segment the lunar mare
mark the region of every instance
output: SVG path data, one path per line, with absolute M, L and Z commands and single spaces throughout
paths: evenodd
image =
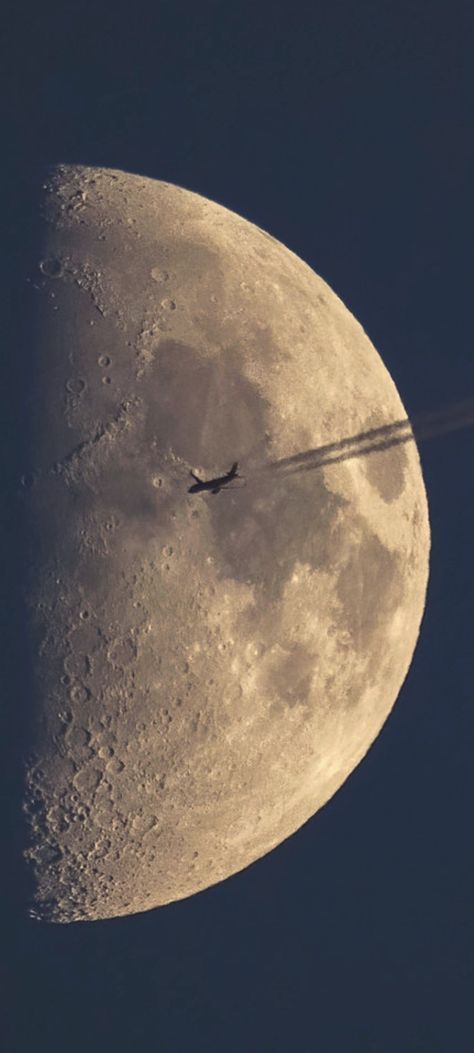
M 412 659 L 425 603 L 429 553 L 428 510 L 415 442 L 297 474 L 260 472 L 269 463 L 405 417 L 395 384 L 365 332 L 329 286 L 289 249 L 245 219 L 193 192 L 162 182 L 114 170 L 67 165 L 51 169 L 41 191 L 41 250 L 25 276 L 35 321 L 35 347 L 28 350 L 35 379 L 31 411 L 31 471 L 18 487 L 27 534 L 25 599 L 33 663 L 34 703 L 33 750 L 27 761 L 25 806 L 31 834 L 27 855 L 36 883 L 34 914 L 59 922 L 99 919 L 143 911 L 192 895 L 248 866 L 298 829 L 334 794 L 368 750 L 394 704 Z M 216 495 L 188 494 L 191 468 L 205 478 L 223 474 L 237 458 L 246 487 Z

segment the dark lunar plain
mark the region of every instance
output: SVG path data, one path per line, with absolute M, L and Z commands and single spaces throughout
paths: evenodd
M 18 596 L 24 573 L 21 518 L 13 519 L 11 499 L 28 450 L 29 408 L 39 378 L 7 353 L 10 346 L 34 345 L 34 325 L 11 288 L 35 234 L 34 173 L 40 165 L 63 161 L 116 168 L 178 184 L 231 208 L 282 241 L 324 278 L 363 325 L 392 375 L 407 411 L 415 416 L 474 395 L 472 331 L 473 19 L 470 3 L 315 2 L 308 10 L 288 4 L 178 3 L 149 5 L 6 5 L 3 11 L 1 69 L 2 219 L 1 488 L 0 550 L 2 589 L 2 867 L 3 1049 L 13 1051 L 153 1049 L 160 1053 L 314 1050 L 323 1053 L 467 1053 L 473 1042 L 472 653 L 474 499 L 472 426 L 420 443 L 432 534 L 431 572 L 426 611 L 412 665 L 392 714 L 365 759 L 324 809 L 273 852 L 234 877 L 190 899 L 134 917 L 64 926 L 37 924 L 22 912 L 25 880 L 18 860 L 22 837 L 18 754 L 27 747 L 30 705 L 28 648 Z

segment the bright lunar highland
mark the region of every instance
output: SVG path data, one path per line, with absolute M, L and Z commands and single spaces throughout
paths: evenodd
M 31 472 L 18 486 L 28 541 L 25 548 L 27 630 L 32 656 L 33 745 L 26 764 L 25 808 L 29 827 L 28 865 L 35 879 L 35 916 L 59 922 L 100 919 L 140 912 L 190 896 L 246 868 L 300 828 L 338 789 L 374 742 L 398 695 L 416 646 L 426 595 L 429 555 L 428 509 L 418 453 L 414 440 L 326 463 L 297 462 L 302 453 L 329 445 L 344 452 L 344 441 L 407 418 L 391 376 L 367 335 L 335 293 L 295 254 L 257 226 L 215 202 L 177 186 L 120 171 L 61 164 L 39 185 L 39 249 L 24 278 L 36 335 L 24 366 L 35 376 L 30 422 Z M 217 494 L 189 493 L 191 469 L 205 480 L 225 474 L 235 460 L 243 479 Z

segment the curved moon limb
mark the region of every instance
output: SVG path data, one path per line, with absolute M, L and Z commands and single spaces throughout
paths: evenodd
M 394 704 L 413 657 L 425 602 L 429 553 L 428 510 L 416 442 L 384 443 L 365 456 L 340 456 L 305 471 L 300 452 L 336 448 L 344 438 L 389 429 L 407 417 L 396 387 L 366 333 L 327 284 L 276 239 L 224 207 L 180 187 L 120 171 L 62 164 L 51 170 L 41 192 L 41 249 L 26 276 L 35 294 L 34 401 L 31 408 L 30 484 L 21 497 L 28 536 L 27 632 L 34 643 L 34 754 L 27 763 L 25 801 L 30 833 L 27 857 L 36 882 L 35 916 L 61 922 L 99 919 L 143 911 L 192 895 L 241 870 L 295 832 L 334 794 L 369 749 Z M 221 481 L 218 492 L 189 492 L 191 470 L 198 479 Z M 234 490 L 221 482 L 236 461 L 245 483 Z

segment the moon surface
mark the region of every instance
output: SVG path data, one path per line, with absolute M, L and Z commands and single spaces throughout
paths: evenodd
M 415 441 L 303 471 L 278 471 L 278 462 L 407 417 L 391 376 L 363 329 L 328 285 L 289 249 L 247 220 L 194 192 L 138 175 L 76 164 L 51 168 L 40 190 L 40 247 L 24 280 L 36 335 L 24 366 L 35 374 L 30 425 L 30 472 L 18 484 L 27 531 L 25 600 L 33 662 L 33 748 L 26 762 L 25 806 L 31 838 L 26 854 L 35 882 L 34 916 L 58 922 L 100 919 L 140 912 L 190 896 L 240 871 L 291 835 L 330 799 L 367 752 L 394 704 L 413 657 L 425 603 L 429 556 L 428 509 Z M 188 494 L 191 468 L 205 479 L 224 474 L 237 459 L 246 485 L 216 494 Z

